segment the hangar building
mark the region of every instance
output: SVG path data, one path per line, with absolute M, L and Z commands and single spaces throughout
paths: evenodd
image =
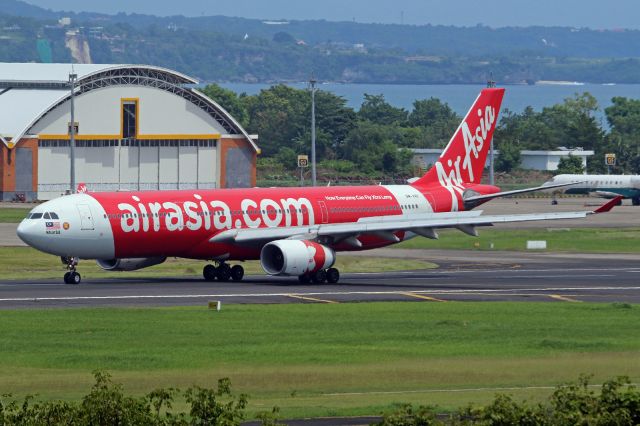
M 248 134 L 232 116 L 214 101 L 195 89 L 196 80 L 172 70 L 142 65 L 0 63 L 0 200 L 48 200 L 69 191 L 70 175 L 69 145 L 71 127 L 69 74 L 76 73 L 74 104 L 76 173 L 76 183 L 86 183 L 88 190 L 99 191 L 215 188 L 255 186 L 256 174 L 257 136 Z

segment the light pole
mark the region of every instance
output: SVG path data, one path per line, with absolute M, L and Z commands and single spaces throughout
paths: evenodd
M 77 78 L 77 74 L 73 73 L 69 73 L 70 97 L 70 119 L 71 123 L 70 128 L 70 193 L 73 194 L 76 190 L 75 165 L 75 110 L 74 112 L 75 83 Z
M 311 95 L 312 99 L 311 112 L 311 152 L 312 174 L 312 186 L 316 186 L 316 135 L 315 112 L 315 93 L 316 89 L 315 86 L 317 82 L 313 77 L 309 81 L 311 88 Z

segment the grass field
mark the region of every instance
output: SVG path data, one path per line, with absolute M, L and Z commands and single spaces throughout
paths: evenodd
M 3 260 L 0 264 L 0 280 L 33 278 L 31 279 L 60 278 L 64 274 L 65 269 L 59 258 L 51 255 L 45 254 L 29 247 L 0 247 L 0 256 Z M 201 277 L 202 269 L 206 263 L 204 261 L 169 258 L 165 263 L 138 271 L 126 272 L 110 272 L 102 270 L 93 260 L 81 261 L 78 269 L 84 278 L 93 278 L 106 277 L 142 279 L 146 277 Z M 434 268 L 438 265 L 426 261 L 407 259 L 388 259 L 382 258 L 342 255 L 337 258 L 336 266 L 343 272 L 374 272 L 400 270 L 409 270 Z M 247 274 L 265 274 L 257 261 L 247 261 L 242 264 Z
M 0 208 L 0 223 L 18 223 L 24 219 L 31 208 Z
M 377 414 L 395 402 L 435 404 L 446 410 L 472 402 L 486 402 L 495 394 L 494 387 L 551 386 L 577 378 L 580 373 L 594 373 L 593 383 L 621 374 L 640 380 L 640 305 L 611 304 L 407 302 L 403 303 L 254 305 L 226 305 L 220 313 L 200 308 L 30 310 L 0 311 L 0 393 L 38 393 L 43 398 L 75 399 L 87 392 L 92 381 L 91 370 L 106 369 L 134 395 L 162 386 L 214 385 L 217 378 L 229 376 L 236 390 L 250 394 L 250 413 L 278 405 L 284 417 Z M 538 388 L 509 391 L 519 399 L 540 400 L 552 391 Z
M 456 230 L 443 230 L 440 234 L 440 240 L 431 240 L 424 238 L 415 238 L 394 246 L 398 248 L 425 249 L 468 249 L 522 251 L 526 249 L 526 241 L 531 240 L 547 240 L 547 251 L 575 252 L 630 253 L 640 252 L 640 228 L 626 228 L 622 229 L 610 228 L 588 228 L 528 229 L 524 230 L 479 228 L 479 237 L 473 237 Z

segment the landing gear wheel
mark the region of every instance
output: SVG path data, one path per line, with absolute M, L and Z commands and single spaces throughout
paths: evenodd
M 230 273 L 230 275 L 232 280 L 237 282 L 242 280 L 244 276 L 244 268 L 240 265 L 235 265 L 231 268 Z
M 225 263 L 221 263 L 217 269 L 217 277 L 219 281 L 228 281 L 231 277 L 231 268 Z
M 621 206 L 623 203 L 622 199 L 620 199 L 616 204 L 616 206 Z
M 314 284 L 321 284 L 327 281 L 327 275 L 326 271 L 321 269 L 317 271 L 313 274 L 311 278 Z
M 635 206 L 639 206 L 640 204 L 640 198 L 632 198 L 632 205 Z
M 72 272 L 67 272 L 64 277 L 64 280 L 66 284 L 71 284 L 76 285 L 80 283 L 81 281 L 81 276 L 78 272 L 74 271 L 70 271 Z
M 203 276 L 206 281 L 215 281 L 215 280 L 217 276 L 217 268 L 210 264 L 208 264 L 204 266 L 203 271 Z
M 298 276 L 298 279 L 301 284 L 309 284 L 311 281 L 311 277 L 307 274 L 302 275 Z
M 61 261 L 67 265 L 68 272 L 64 273 L 64 280 L 65 284 L 71 284 L 76 285 L 81 282 L 81 275 L 76 271 L 76 267 L 80 259 L 76 257 L 61 257 Z
M 338 269 L 334 268 L 329 268 L 326 273 L 326 278 L 328 283 L 333 284 L 337 283 L 338 282 L 340 278 L 340 274 Z

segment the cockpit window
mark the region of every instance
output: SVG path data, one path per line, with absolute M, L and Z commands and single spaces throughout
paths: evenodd
M 46 212 L 43 217 L 45 219 L 51 219 L 49 212 Z
M 50 212 L 50 215 L 51 219 L 59 219 L 58 215 L 54 212 Z
M 38 219 L 42 218 L 43 214 L 41 213 L 33 213 L 30 218 L 33 219 Z

